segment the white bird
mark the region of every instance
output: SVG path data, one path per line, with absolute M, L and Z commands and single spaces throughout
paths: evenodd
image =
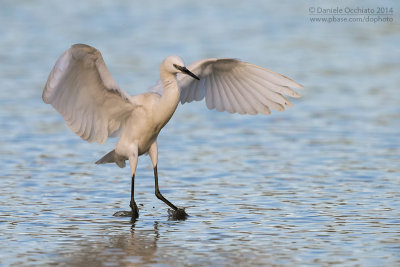
M 283 111 L 285 106 L 291 107 L 292 103 L 282 95 L 296 98 L 301 96 L 290 88 L 303 88 L 303 86 L 284 76 L 265 68 L 230 58 L 199 60 L 186 68 L 182 59 L 175 55 L 166 57 L 159 67 L 160 81 L 146 93 L 131 96 L 121 89 L 110 74 L 99 51 L 91 46 L 80 44 L 75 44 L 61 55 L 50 73 L 42 95 L 43 101 L 51 105 L 62 115 L 70 129 L 86 141 L 103 144 L 108 137 L 120 136 L 114 149 L 96 162 L 96 164 L 115 163 L 120 167 L 125 167 L 125 161 L 129 160 L 131 175 L 131 198 L 130 202 L 131 212 L 118 212 L 114 215 L 130 216 L 135 220 L 139 215 L 138 208 L 134 199 L 134 185 L 135 173 L 139 156 L 148 153 L 151 159 L 154 170 L 156 196 L 173 209 L 172 214 L 175 219 L 185 219 L 187 215 L 183 208 L 178 208 L 162 196 L 159 190 L 157 168 L 158 157 L 157 138 L 161 130 L 168 122 L 174 113 L 179 102 L 184 103 L 205 99 L 208 108 L 231 113 L 250 114 L 270 114 L 270 108 Z

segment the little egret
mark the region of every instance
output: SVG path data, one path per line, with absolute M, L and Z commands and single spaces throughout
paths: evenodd
M 157 138 L 161 130 L 168 122 L 174 113 L 180 101 L 182 104 L 204 99 L 208 108 L 242 114 L 270 114 L 270 108 L 283 111 L 285 106 L 293 105 L 284 95 L 296 98 L 301 96 L 290 88 L 303 88 L 301 85 L 286 77 L 270 70 L 235 59 L 228 58 L 199 60 L 186 68 L 182 59 L 175 55 L 166 57 L 159 67 L 160 81 L 146 93 L 131 96 L 121 89 L 112 77 L 107 68 L 100 52 L 93 47 L 83 44 L 74 44 L 59 57 L 49 76 L 42 95 L 43 101 L 51 105 L 62 115 L 70 129 L 84 140 L 103 144 L 108 137 L 120 136 L 114 149 L 96 162 L 96 164 L 115 163 L 120 167 L 125 167 L 125 161 L 129 159 L 131 179 L 131 187 L 130 212 L 116 212 L 116 216 L 130 216 L 134 219 L 138 218 L 139 211 L 134 198 L 135 173 L 139 156 L 148 153 L 153 164 L 155 183 L 155 196 L 173 209 L 169 213 L 176 219 L 185 219 L 187 215 L 183 208 L 179 208 L 166 199 L 159 190 L 157 167 L 158 157 Z

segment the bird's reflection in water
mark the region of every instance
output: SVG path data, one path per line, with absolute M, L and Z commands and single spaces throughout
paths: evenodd
M 137 221 L 132 221 L 131 230 L 125 234 L 119 234 L 97 238 L 93 241 L 81 242 L 77 244 L 74 244 L 75 250 L 69 253 L 67 259 L 62 261 L 67 266 L 132 266 L 155 263 L 163 263 L 168 264 L 167 259 L 160 261 L 159 255 L 156 260 L 157 244 L 160 236 L 158 228 L 159 226 L 159 222 L 155 221 L 151 230 L 139 229 L 135 227 Z M 64 254 L 65 252 L 59 253 Z

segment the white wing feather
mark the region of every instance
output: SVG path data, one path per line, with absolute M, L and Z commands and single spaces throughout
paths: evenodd
M 70 129 L 83 139 L 91 142 L 96 141 L 100 144 L 104 143 L 108 137 L 117 134 L 124 126 L 127 117 L 136 106 L 129 95 L 121 89 L 112 77 L 107 68 L 99 51 L 92 47 L 80 44 L 76 44 L 62 54 L 56 63 L 49 76 L 43 92 L 42 98 L 44 102 L 50 104 L 62 115 Z
M 178 85 L 181 91 L 180 100 L 182 104 L 194 101 L 199 101 L 205 98 L 208 109 L 216 109 L 219 111 L 227 111 L 231 113 L 250 114 L 255 114 L 259 113 L 266 114 L 270 114 L 270 108 L 281 111 L 284 110 L 284 106 L 290 107 L 294 105 L 282 95 L 298 98 L 300 94 L 290 88 L 302 89 L 303 86 L 284 76 L 265 68 L 261 67 L 235 59 L 205 59 L 194 63 L 188 66 L 188 69 L 200 78 L 200 81 L 181 73 L 177 74 Z M 160 94 L 164 91 L 160 82 L 150 89 Z

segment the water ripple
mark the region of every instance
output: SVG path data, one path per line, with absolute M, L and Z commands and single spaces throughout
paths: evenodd
M 243 2 L 227 3 L 169 1 L 169 6 L 160 5 L 151 7 L 128 1 L 70 1 L 61 5 L 39 1 L 3 1 L 0 10 L 0 78 L 2 82 L 0 93 L 0 153 L 2 160 L 0 176 L 0 266 L 58 265 L 63 266 L 187 266 L 254 266 L 311 266 L 343 265 L 348 266 L 396 266 L 400 264 L 400 142 L 399 75 L 399 24 L 310 24 L 307 19 L 308 5 L 283 1 L 274 4 L 260 1 L 253 6 Z M 282 72 L 306 85 L 302 98 L 294 101 L 295 107 L 283 113 L 274 112 L 271 116 L 242 116 L 208 111 L 202 102 L 181 106 L 159 137 L 159 171 L 161 192 L 176 204 L 185 207 L 190 216 L 187 221 L 169 221 L 166 206 L 158 201 L 154 195 L 151 160 L 141 157 L 137 172 L 137 200 L 140 211 L 140 220 L 112 217 L 113 212 L 129 208 L 129 170 L 111 166 L 97 166 L 92 163 L 113 148 L 114 140 L 101 147 L 85 143 L 68 130 L 60 116 L 41 101 L 42 88 L 55 58 L 71 44 L 78 42 L 88 43 L 100 48 L 114 78 L 131 94 L 143 91 L 158 79 L 157 71 L 160 60 L 168 54 L 180 54 L 188 62 L 205 57 L 237 57 Z

